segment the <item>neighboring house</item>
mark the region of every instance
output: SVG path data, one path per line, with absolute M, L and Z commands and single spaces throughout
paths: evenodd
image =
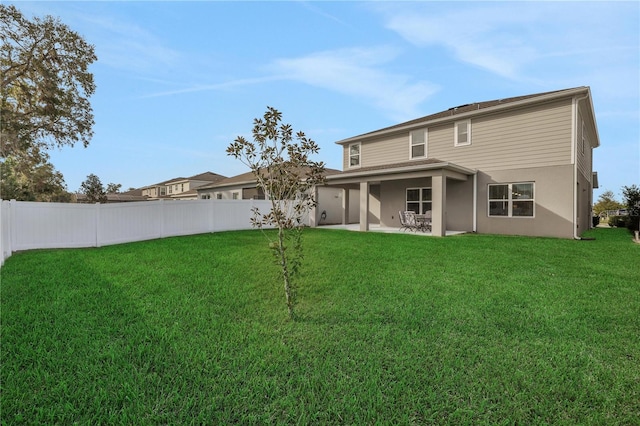
M 445 236 L 447 230 L 486 233 L 577 238 L 592 225 L 592 189 L 597 187 L 597 175 L 592 169 L 592 150 L 600 145 L 595 115 L 589 86 L 463 105 L 435 114 L 339 141 L 343 149 L 343 172 L 327 177 L 328 186 L 343 189 L 343 223 L 350 223 L 350 194 L 356 194 L 360 230 L 368 230 L 371 223 L 400 228 L 398 211 L 411 210 L 421 214 L 431 209 L 433 218 L 432 235 Z
M 107 203 L 135 202 L 140 201 L 147 201 L 148 197 L 142 195 L 142 190 L 130 190 L 125 192 L 119 193 L 107 193 Z M 86 194 L 78 193 L 74 195 L 76 195 L 76 202 L 81 203 L 88 203 Z
M 197 188 L 198 198 L 203 199 L 233 200 L 262 199 L 266 198 L 264 193 L 261 189 L 257 187 L 257 182 L 252 172 L 247 172 L 242 174 L 227 178 L 221 181 L 201 186 Z M 314 223 L 327 224 L 331 223 L 336 224 L 342 222 L 342 190 L 338 188 L 332 188 L 327 186 L 317 187 L 317 200 L 318 204 L 315 210 L 316 216 Z M 329 176 L 340 173 L 340 170 L 330 169 L 325 169 L 325 175 Z M 357 213 L 356 207 L 354 204 L 351 209 Z
M 156 184 L 147 186 L 141 188 L 143 196 L 147 196 L 150 199 L 159 199 L 194 200 L 198 198 L 196 189 L 202 186 L 221 181 L 227 177 L 211 172 L 206 172 L 186 178 L 180 177 L 176 178 Z

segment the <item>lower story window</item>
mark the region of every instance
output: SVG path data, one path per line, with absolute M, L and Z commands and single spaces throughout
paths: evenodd
M 488 190 L 488 204 L 490 217 L 533 217 L 535 200 L 534 197 L 534 183 L 530 182 L 522 183 L 496 184 L 490 184 Z
M 417 214 L 423 214 L 428 211 L 432 210 L 432 192 L 431 188 L 408 188 L 406 191 L 406 211 L 413 211 Z

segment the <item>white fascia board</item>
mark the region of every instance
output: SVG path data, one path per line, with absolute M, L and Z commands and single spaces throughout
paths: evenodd
M 406 173 L 418 171 L 424 171 L 442 169 L 452 170 L 467 175 L 474 175 L 477 171 L 460 166 L 447 162 L 442 162 L 440 163 L 436 163 L 424 165 L 409 166 L 390 168 L 373 169 L 365 171 L 350 173 L 343 175 L 331 175 L 326 178 L 327 182 L 348 178 L 384 175 L 391 174 Z

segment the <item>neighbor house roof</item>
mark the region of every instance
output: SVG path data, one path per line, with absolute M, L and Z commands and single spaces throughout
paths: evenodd
M 167 185 L 172 184 L 179 182 L 186 181 L 204 181 L 217 182 L 226 178 L 225 176 L 215 173 L 208 171 L 193 176 L 187 177 L 178 177 L 174 178 L 158 183 L 141 187 L 140 189 L 144 189 Z
M 590 94 L 589 87 L 581 86 L 581 87 L 540 93 L 466 104 L 453 107 L 443 111 L 363 134 L 338 141 L 335 143 L 342 144 L 357 141 L 364 138 L 373 137 L 401 130 L 416 128 L 435 122 L 446 121 L 457 118 L 462 119 L 466 116 L 476 115 L 480 110 L 482 113 L 505 108 L 513 108 L 533 102 L 538 102 L 560 98 L 573 95 L 586 94 Z
M 224 179 L 218 182 L 203 185 L 197 188 L 199 190 L 237 186 L 247 185 L 251 184 L 256 185 L 256 179 L 252 171 L 230 177 Z M 331 175 L 340 173 L 340 170 L 325 168 L 325 176 L 329 176 Z

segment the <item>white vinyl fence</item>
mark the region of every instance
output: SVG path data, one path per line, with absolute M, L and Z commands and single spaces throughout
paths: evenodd
M 95 247 L 174 236 L 233 230 L 251 229 L 252 207 L 258 207 L 263 214 L 271 209 L 270 200 L 212 200 L 174 201 L 156 201 L 104 204 L 43 203 L 15 201 L 0 201 L 0 265 L 15 251 L 46 248 L 64 248 Z

